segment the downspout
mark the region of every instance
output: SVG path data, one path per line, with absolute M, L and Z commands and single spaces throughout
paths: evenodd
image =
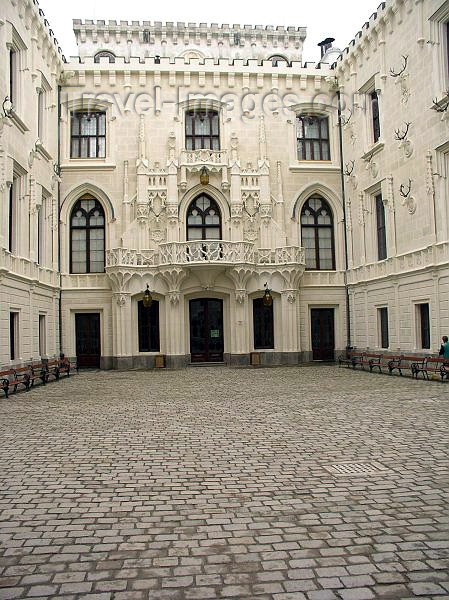
M 345 257 L 345 265 L 344 280 L 346 299 L 346 344 L 347 350 L 351 345 L 351 333 L 350 310 L 349 293 L 347 280 L 348 266 L 348 244 L 346 222 L 347 224 L 346 215 L 346 199 L 345 188 L 344 169 L 343 146 L 343 142 L 341 116 L 341 97 L 340 90 L 337 90 L 338 110 L 338 125 L 339 137 L 340 159 L 340 167 L 341 187 L 343 214 L 344 235 Z
M 59 352 L 62 353 L 62 288 L 61 265 L 61 236 L 60 213 L 61 209 L 60 192 L 60 160 L 61 156 L 60 145 L 60 133 L 61 111 L 61 85 L 58 85 L 58 122 L 57 133 L 58 155 L 58 163 L 57 161 L 58 169 L 58 208 L 57 215 L 58 221 L 57 225 L 58 237 L 58 263 L 59 285 L 59 309 L 58 313 L 59 323 Z

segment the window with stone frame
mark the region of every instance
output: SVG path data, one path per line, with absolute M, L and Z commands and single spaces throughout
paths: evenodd
M 149 307 L 145 307 L 141 299 L 138 303 L 138 336 L 139 352 L 160 352 L 159 316 L 159 302 L 154 299 Z
M 377 309 L 378 313 L 378 319 L 379 337 L 380 347 L 386 350 L 389 346 L 389 335 L 388 312 L 388 307 L 382 307 Z
M 203 149 L 220 150 L 220 134 L 219 113 L 214 110 L 198 109 L 200 110 L 192 109 L 185 112 L 185 138 L 186 150 L 194 150 Z
M 373 140 L 375 144 L 380 138 L 381 133 L 380 124 L 380 117 L 379 108 L 378 95 L 375 90 L 369 94 L 371 111 L 371 119 Z
M 70 221 L 70 272 L 79 274 L 86 273 L 100 273 L 104 272 L 105 260 L 105 216 L 103 208 L 99 201 L 89 194 L 86 194 L 77 201 L 72 210 Z
M 94 63 L 99 63 L 101 58 L 107 58 L 109 63 L 115 63 L 115 54 L 109 51 L 100 51 L 95 54 L 94 59 Z
M 383 260 L 387 258 L 387 248 L 386 225 L 385 208 L 381 193 L 375 196 L 376 229 L 377 245 L 377 256 L 378 260 Z
M 335 259 L 334 236 L 333 217 L 332 212 L 327 202 L 319 196 L 313 196 L 307 200 L 303 206 L 300 219 L 301 225 L 301 235 L 302 245 L 305 250 L 305 255 L 306 269 L 315 270 L 335 270 Z
M 70 154 L 71 158 L 105 158 L 106 154 L 106 115 L 105 111 L 94 111 L 92 112 L 80 110 L 71 112 L 71 150 Z
M 330 161 L 329 120 L 327 116 L 317 115 L 298 115 L 296 120 L 297 128 L 297 156 L 299 161 Z

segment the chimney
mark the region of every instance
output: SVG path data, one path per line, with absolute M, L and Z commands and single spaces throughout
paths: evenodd
M 325 55 L 328 50 L 332 47 L 332 44 L 335 40 L 335 38 L 329 37 L 317 44 L 321 49 L 321 59 Z

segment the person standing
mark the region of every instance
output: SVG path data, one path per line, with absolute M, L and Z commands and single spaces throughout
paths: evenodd
M 441 356 L 444 358 L 448 358 L 449 360 L 449 340 L 448 336 L 442 336 L 442 342 L 441 347 L 439 352 L 439 356 Z

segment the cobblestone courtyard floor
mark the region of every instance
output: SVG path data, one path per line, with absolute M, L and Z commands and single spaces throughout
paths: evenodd
M 83 373 L 0 401 L 0 599 L 22 598 L 190 600 L 227 599 L 286 600 L 361 600 L 373 598 L 449 598 L 449 386 L 325 366 L 265 369 L 193 368 L 177 371 Z M 365 472 L 341 475 L 332 465 L 358 463 L 341 468 Z

